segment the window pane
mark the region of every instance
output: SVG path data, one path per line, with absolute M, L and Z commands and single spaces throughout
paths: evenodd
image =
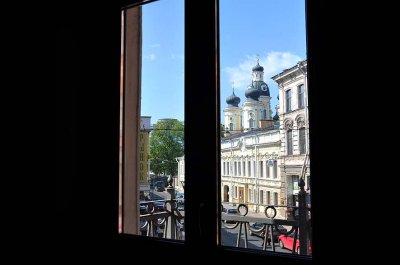
M 264 244 L 263 229 L 254 225 L 254 220 L 269 226 L 282 224 L 287 231 L 292 231 L 289 236 L 299 233 L 299 253 L 311 256 L 310 245 L 309 209 L 311 204 L 304 205 L 311 190 L 293 189 L 292 176 L 296 175 L 306 182 L 305 186 L 309 189 L 309 164 L 307 150 L 308 139 L 307 86 L 307 69 L 305 15 L 305 2 L 286 0 L 220 0 L 220 57 L 221 121 L 225 122 L 220 128 L 230 129 L 229 133 L 222 134 L 221 143 L 221 160 L 227 162 L 238 161 L 244 175 L 221 175 L 221 198 L 228 198 L 225 191 L 238 188 L 239 196 L 229 196 L 229 201 L 223 200 L 223 208 L 237 209 L 240 203 L 249 209 L 245 218 L 254 218 L 249 224 L 247 242 L 244 234 L 245 222 L 239 222 L 237 216 L 222 212 L 221 241 L 222 246 L 246 247 L 263 251 L 279 252 L 297 255 L 297 249 L 292 250 L 292 245 L 286 243 L 285 239 L 274 232 L 271 238 Z M 230 123 L 234 124 L 234 130 L 230 127 Z M 298 130 L 304 127 L 304 132 Z M 294 199 L 299 203 L 292 203 Z
M 123 24 L 122 73 L 123 86 L 121 116 L 123 126 L 121 130 L 121 182 L 120 189 L 121 195 L 120 232 L 146 236 L 180 240 L 185 240 L 184 216 L 185 212 L 184 195 L 185 188 L 184 137 L 184 103 L 183 99 L 184 85 L 184 0 L 164 0 L 130 8 L 125 10 L 122 15 Z

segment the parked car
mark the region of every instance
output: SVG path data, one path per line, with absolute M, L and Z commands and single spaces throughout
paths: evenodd
M 184 193 L 177 193 L 176 195 L 176 199 L 178 204 L 184 204 Z
M 239 215 L 238 210 L 235 208 L 224 208 L 223 206 L 222 210 L 222 214 L 233 215 Z M 230 221 L 224 220 L 224 223 L 227 224 L 236 224 L 236 222 L 234 221 Z
M 256 223 L 250 223 L 248 228 L 250 236 L 251 235 L 257 236 L 263 238 L 264 238 L 266 230 L 266 225 L 262 223 Z M 274 226 L 273 229 L 273 235 L 274 243 L 278 243 L 279 234 L 280 235 L 281 235 Z M 279 230 L 285 233 L 287 232 L 287 229 L 281 225 L 279 225 Z M 268 237 L 268 243 L 270 243 L 270 237 Z
M 164 190 L 166 189 L 162 186 L 156 186 L 155 190 L 158 192 L 166 191 Z
M 279 246 L 286 249 L 293 250 L 294 237 L 294 233 L 292 233 L 288 235 L 287 236 L 283 234 L 278 237 Z M 300 254 L 300 242 L 299 238 L 297 238 L 295 246 L 295 250 L 297 254 Z M 311 244 L 309 244 L 308 253 L 308 255 L 311 255 L 312 251 Z
M 164 211 L 164 208 L 165 200 L 159 200 L 161 201 L 156 201 L 154 202 L 155 208 L 155 212 Z
M 147 204 L 141 201 L 140 204 L 140 213 L 141 215 L 148 214 L 148 208 Z

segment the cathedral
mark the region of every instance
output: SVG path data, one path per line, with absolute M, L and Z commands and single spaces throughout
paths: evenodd
M 307 61 L 304 60 L 274 76 L 270 78 L 277 83 L 280 102 L 276 107 L 276 114 L 272 117 L 270 92 L 268 85 L 263 81 L 264 68 L 258 63 L 252 69 L 252 79 L 245 92 L 245 100 L 240 107 L 241 99 L 235 95 L 234 87 L 233 92 L 226 100 L 227 105 L 224 109 L 224 126 L 226 133 L 221 140 L 221 197 L 223 204 L 233 204 L 244 203 L 249 206 L 249 210 L 258 213 L 263 213 L 268 205 L 274 205 L 277 210 L 277 217 L 287 219 L 287 207 L 297 204 L 298 183 L 301 177 L 306 181 L 307 194 L 311 195 L 308 153 L 308 128 L 307 83 Z
M 225 129 L 231 133 L 247 131 L 255 129 L 263 128 L 272 126 L 271 120 L 272 122 L 271 100 L 269 88 L 267 84 L 263 81 L 264 69 L 263 67 L 259 65 L 259 60 L 257 60 L 257 65 L 252 68 L 252 79 L 245 92 L 246 98 L 241 108 L 240 106 L 239 108 L 240 98 L 236 96 L 233 87 L 233 93 L 226 100 L 228 105 L 224 110 L 224 119 Z

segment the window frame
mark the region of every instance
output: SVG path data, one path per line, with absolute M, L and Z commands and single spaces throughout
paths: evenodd
M 191 1 L 185 0 L 185 143 L 185 163 L 186 187 L 185 206 L 187 215 L 185 220 L 187 237 L 185 242 L 162 240 L 155 240 L 151 238 L 125 234 L 117 235 L 121 239 L 139 242 L 143 247 L 155 245 L 166 246 L 168 250 L 173 249 L 182 249 L 183 244 L 193 250 L 202 248 L 203 252 L 212 251 L 221 256 L 234 260 L 237 255 L 246 255 L 258 261 L 279 261 L 287 263 L 293 262 L 297 264 L 301 261 L 311 262 L 309 258 L 282 256 L 276 253 L 251 252 L 236 248 L 232 249 L 218 245 L 217 241 L 221 236 L 220 231 L 221 225 L 219 219 L 221 200 L 220 196 L 221 188 L 219 184 L 221 180 L 221 163 L 219 139 L 220 139 L 220 120 L 219 47 L 218 0 Z M 157 1 L 158 0 L 138 0 L 129 5 L 125 3 L 120 7 L 125 8 Z M 198 79 L 198 71 L 210 73 L 209 78 Z M 203 112 L 196 111 L 199 102 L 208 106 Z M 203 141 L 197 141 L 197 133 L 201 129 Z M 207 187 L 207 196 L 203 195 L 204 191 L 197 187 Z M 203 168 L 204 162 L 208 164 L 207 168 Z M 186 63 L 195 60 L 195 64 Z M 207 90 L 201 89 L 208 86 Z M 199 95 L 200 90 L 204 92 Z
M 298 150 L 299 154 L 306 154 L 307 150 L 306 143 L 306 131 L 305 127 L 302 127 L 298 129 Z
M 292 90 L 290 87 L 289 89 L 285 90 L 285 98 L 286 112 L 291 112 L 292 110 Z
M 305 87 L 304 83 L 297 86 L 297 88 L 298 94 L 297 92 L 298 108 L 299 109 L 301 109 L 305 107 L 305 101 L 304 96 L 305 90 L 304 86 Z
M 293 155 L 293 131 L 294 130 L 290 129 L 286 131 L 286 155 Z

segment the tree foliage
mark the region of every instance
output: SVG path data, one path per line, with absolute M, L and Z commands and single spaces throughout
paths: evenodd
M 159 175 L 163 174 L 175 176 L 177 175 L 178 165 L 175 158 L 183 156 L 184 152 L 184 123 L 175 119 L 166 119 L 164 120 L 159 120 L 154 127 L 150 135 L 150 169 L 155 175 Z

